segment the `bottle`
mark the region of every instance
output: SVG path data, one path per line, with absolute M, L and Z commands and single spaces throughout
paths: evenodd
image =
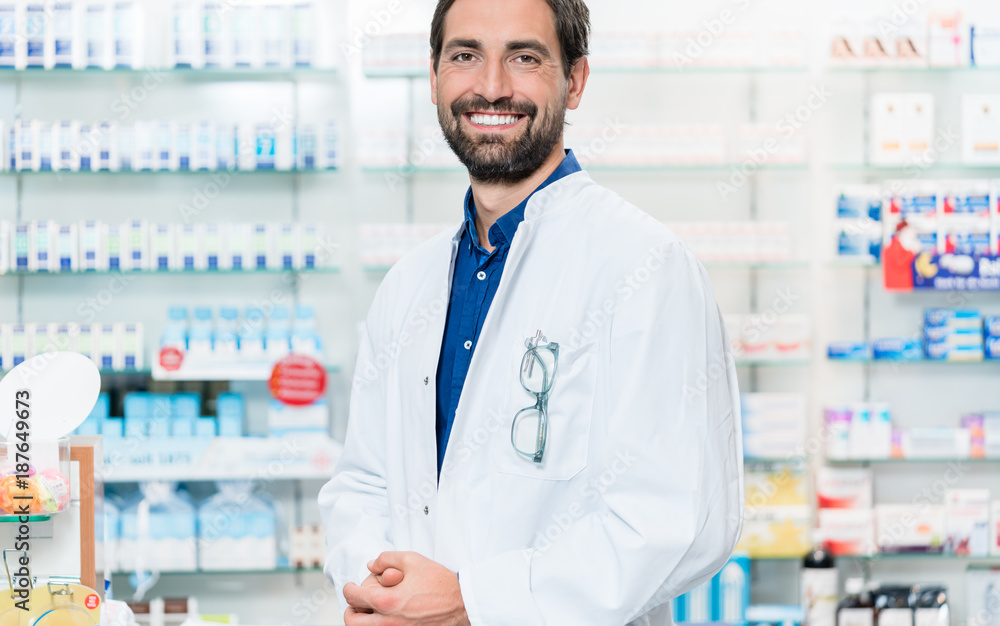
M 911 586 L 895 585 L 880 585 L 873 598 L 878 626 L 913 626 L 914 611 L 909 604 Z
M 946 586 L 931 584 L 917 584 L 912 586 L 908 600 L 908 605 L 914 612 L 914 623 L 918 626 L 948 626 L 950 622 L 950 614 L 947 590 Z M 987 593 L 987 601 L 990 601 L 989 593 Z M 997 613 L 993 611 L 994 619 Z
M 821 533 L 814 529 L 812 537 L 814 548 L 804 557 L 800 580 L 801 605 L 805 615 L 806 623 L 810 626 L 834 626 L 836 621 L 838 586 L 838 574 L 832 554 L 827 549 Z
M 845 581 L 845 591 L 847 596 L 839 605 L 837 611 L 837 626 L 874 626 L 875 622 L 874 606 L 871 600 L 871 594 L 866 590 L 863 578 L 850 578 Z

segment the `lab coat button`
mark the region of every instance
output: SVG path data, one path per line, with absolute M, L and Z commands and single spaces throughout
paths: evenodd
M 425 377 L 424 380 L 424 382 L 425 386 L 429 384 L 429 377 Z
M 427 506 L 425 506 L 423 512 L 424 510 L 425 515 L 429 515 L 429 507 Z
M 465 350 L 466 349 L 471 349 L 472 345 L 472 342 L 468 340 L 464 343 Z

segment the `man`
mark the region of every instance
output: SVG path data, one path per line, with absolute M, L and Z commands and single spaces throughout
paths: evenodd
M 578 108 L 588 79 L 589 12 L 582 0 L 440 0 L 432 24 L 432 97 L 449 144 L 469 170 L 471 186 L 465 202 L 465 221 L 406 256 L 388 273 L 373 302 L 359 354 L 344 452 L 333 477 L 318 496 L 329 544 L 325 571 L 339 591 L 348 626 L 389 624 L 610 626 L 671 623 L 669 601 L 719 571 L 737 540 L 742 520 L 742 451 L 736 378 L 719 312 L 702 266 L 664 226 L 592 181 L 562 143 L 565 110 Z

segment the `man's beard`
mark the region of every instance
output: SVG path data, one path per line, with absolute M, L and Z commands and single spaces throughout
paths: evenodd
M 474 181 L 490 184 L 515 184 L 528 178 L 540 168 L 561 139 L 565 118 L 565 106 L 558 107 L 553 111 L 546 111 L 546 115 L 536 127 L 538 120 L 538 106 L 530 102 L 516 103 L 511 100 L 503 100 L 491 104 L 480 95 L 456 101 L 449 107 L 443 104 L 438 106 L 439 122 L 447 142 L 460 161 L 468 170 Z M 524 114 L 525 128 L 520 137 L 510 140 L 497 135 L 489 134 L 473 138 L 462 127 L 463 113 L 469 110 L 495 114 Z

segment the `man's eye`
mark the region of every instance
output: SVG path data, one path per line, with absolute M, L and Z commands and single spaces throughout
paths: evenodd
M 474 56 L 470 53 L 460 53 L 455 56 L 455 61 L 466 62 L 470 62 L 474 60 Z
M 527 55 L 522 55 L 516 58 L 518 62 L 524 64 L 530 64 L 538 62 L 533 56 Z

